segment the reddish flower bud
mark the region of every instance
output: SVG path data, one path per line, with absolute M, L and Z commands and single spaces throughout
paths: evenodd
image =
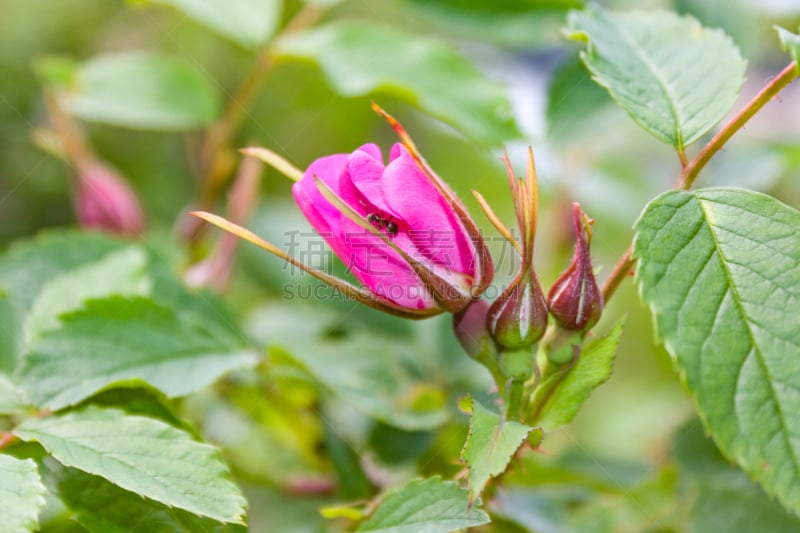
M 587 330 L 596 324 L 600 317 L 604 303 L 602 294 L 596 282 L 593 271 L 590 254 L 590 244 L 591 234 L 589 226 L 590 222 L 586 216 L 581 210 L 578 203 L 573 203 L 573 210 L 574 229 L 576 237 L 575 251 L 570 265 L 555 282 L 549 291 L 548 300 L 550 311 L 562 329 L 581 331 Z
M 506 350 L 519 350 L 530 347 L 544 336 L 547 325 L 547 305 L 535 272 L 529 269 L 523 269 L 508 288 L 494 301 L 489 310 L 487 326 L 492 335 L 498 344 Z
M 511 284 L 492 304 L 489 310 L 487 326 L 492 336 L 505 352 L 528 349 L 543 337 L 547 326 L 547 305 L 533 266 L 534 245 L 538 216 L 538 181 L 536 173 L 533 150 L 529 149 L 525 179 L 517 178 L 508 155 L 504 157 L 516 216 L 521 238 L 518 242 L 494 213 L 480 194 L 476 194 L 476 198 L 490 221 L 517 250 L 522 258 L 522 263 L 520 271 Z
M 77 217 L 82 227 L 98 229 L 119 235 L 136 236 L 143 232 L 145 223 L 143 213 L 136 195 L 127 183 L 112 169 L 98 162 L 90 162 L 83 165 L 80 169 L 75 199 L 75 208 Z
M 497 347 L 487 328 L 487 316 L 490 306 L 488 301 L 480 299 L 471 303 L 464 309 L 453 315 L 453 324 L 454 332 L 459 342 L 470 357 L 477 359 L 496 356 Z
M 336 154 L 315 160 L 293 187 L 294 197 L 301 211 L 353 274 L 377 297 L 405 309 L 458 311 L 467 306 L 480 291 L 484 266 L 480 251 L 452 202 L 437 186 L 404 146 L 397 144 L 391 150 L 389 163 L 385 165 L 379 146 L 368 143 L 349 154 Z M 364 231 L 364 220 L 377 231 Z M 330 195 L 339 197 L 331 202 Z M 330 190 L 326 198 L 324 187 Z

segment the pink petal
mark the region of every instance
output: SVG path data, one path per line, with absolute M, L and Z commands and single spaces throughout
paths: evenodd
M 408 153 L 404 146 L 399 143 L 395 143 L 390 150 L 390 163 L 403 155 Z
M 337 253 L 350 272 L 374 293 L 401 306 L 416 309 L 427 309 L 437 307 L 432 297 L 412 268 L 402 257 L 378 237 L 368 232 L 350 220 L 343 219 L 336 241 L 344 248 L 344 253 Z M 413 246 L 407 238 L 398 235 L 393 240 L 399 247 Z
M 315 160 L 307 169 L 302 179 L 294 184 L 292 188 L 293 195 L 299 208 L 310 224 L 324 239 L 338 257 L 343 258 L 347 256 L 348 250 L 338 237 L 340 226 L 344 218 L 341 212 L 323 196 L 313 179 L 315 175 L 341 197 L 343 193 L 349 197 L 353 196 L 353 189 L 346 174 L 347 154 L 336 154 Z
M 408 226 L 411 240 L 423 257 L 454 271 L 472 276 L 476 276 L 475 254 L 474 247 L 452 208 L 447 201 L 419 168 L 405 148 L 396 144 L 392 151 L 393 159 L 384 172 L 382 181 L 384 196 L 392 212 L 398 213 Z
M 315 160 L 306 170 L 302 179 L 293 185 L 292 190 L 296 201 L 301 210 L 314 228 L 320 233 L 332 231 L 337 231 L 342 215 L 339 210 L 325 198 L 318 188 L 314 181 L 314 175 L 323 182 L 343 200 L 359 212 L 363 211 L 360 193 L 353 186 L 347 174 L 347 164 L 348 154 L 336 154 Z
M 359 149 L 350 155 L 347 162 L 348 174 L 354 188 L 358 190 L 361 195 L 359 205 L 364 209 L 363 216 L 368 216 L 371 212 L 376 211 L 383 216 L 399 217 L 398 213 L 392 211 L 386 201 L 382 184 L 382 177 L 385 169 L 380 156 L 376 158 L 366 151 Z
M 383 155 L 381 149 L 377 144 L 373 143 L 370 143 L 363 145 L 353 152 L 365 152 L 378 162 L 383 166 Z
M 341 182 L 346 166 L 347 154 L 337 154 L 315 160 L 307 169 L 302 179 L 293 185 L 292 190 L 295 200 L 301 211 L 309 221 L 313 228 L 322 234 L 331 232 L 333 228 L 338 228 L 338 222 L 341 217 L 340 211 L 324 198 L 315 185 L 313 176 L 316 176 L 335 191 L 339 192 Z

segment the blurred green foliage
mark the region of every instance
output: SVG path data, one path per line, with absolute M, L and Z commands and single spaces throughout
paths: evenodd
M 159 5 L 105 0 L 2 0 L 0 30 L 0 251 L 45 230 L 74 227 L 69 167 L 42 149 L 47 117 L 42 78 L 69 86 L 73 67 L 101 55 L 143 51 L 170 55 L 204 79 L 201 119 L 178 124 L 181 131 L 161 131 L 150 124 L 80 122 L 92 148 L 131 182 L 147 212 L 150 230 L 143 240 L 153 277 L 167 293 L 151 292 L 177 309 L 194 309 L 186 321 L 238 334 L 239 327 L 264 356 L 261 363 L 181 399 L 149 398 L 147 415 L 178 413 L 186 427 L 218 445 L 249 502 L 250 530 L 284 532 L 344 531 L 362 511 L 345 505 L 423 475 L 454 479 L 463 467 L 457 461 L 467 433 L 467 417 L 456 410 L 457 399 L 468 392 L 484 405 L 492 405 L 489 374 L 466 356 L 451 335 L 449 316 L 411 324 L 346 301 L 284 301 L 288 285 L 298 294 L 321 286 L 250 246 L 240 246 L 232 284 L 222 299 L 183 290 L 176 277 L 196 256 L 177 235 L 201 189 L 203 127 L 224 111 L 257 57 L 258 28 L 232 43 L 230 26 L 204 27 L 204 18 Z M 417 42 L 460 58 L 453 71 L 478 87 L 476 95 L 463 95 L 461 85 L 446 86 L 451 72 L 414 71 L 414 61 L 394 80 L 384 57 L 367 57 L 379 72 L 356 87 L 343 87 L 328 70 L 358 68 L 339 55 L 320 68 L 300 46 L 276 57 L 232 137 L 231 148 L 254 144 L 269 147 L 301 168 L 322 155 L 350 151 L 370 141 L 387 148 L 396 140 L 391 131 L 369 108 L 371 98 L 403 122 L 434 169 L 451 184 L 486 231 L 498 261 L 498 284 L 514 276 L 508 250 L 481 216 L 468 191 L 478 188 L 506 222 L 513 217 L 500 157 L 504 144 L 520 172 L 528 143 L 535 147 L 543 196 L 535 263 L 546 288 L 566 265 L 572 250 L 568 205 L 577 200 L 595 220 L 593 255 L 599 278 L 604 278 L 631 241 L 633 224 L 647 201 L 674 184 L 681 164 L 669 149 L 642 131 L 597 87 L 578 58 L 578 46 L 560 35 L 568 10 L 583 3 L 565 0 L 482 2 L 399 0 L 372 2 L 348 0 L 326 6 L 320 25 L 347 21 L 348 27 L 388 25 L 398 57 Z M 666 352 L 654 343 L 652 319 L 627 282 L 609 305 L 596 331 L 606 334 L 624 313 L 628 316 L 611 378 L 590 397 L 571 425 L 546 439 L 542 454 L 528 453 L 503 480 L 504 490 L 483 496 L 494 523 L 478 531 L 752 531 L 753 524 L 770 524 L 769 531 L 793 531 L 798 524 L 740 472 L 726 465 L 702 433 Z M 745 185 L 800 205 L 800 128 L 786 117 L 797 113 L 800 97 L 795 86 L 781 96 L 781 110 L 767 109 L 721 152 L 700 182 Z M 749 63 L 743 95 L 750 97 L 787 62 L 771 24 L 796 29 L 800 13 L 791 3 L 739 0 L 720 6 L 707 0 L 617 1 L 611 7 L 661 7 L 692 15 L 705 25 L 725 29 Z M 308 228 L 293 205 L 286 180 L 267 171 L 248 227 L 280 246 L 286 245 L 286 231 Z M 15 365 L 19 328 L 8 296 L 0 293 L 0 370 L 9 371 Z M 56 491 L 89 490 L 99 478 L 56 467 L 43 477 Z M 108 248 L 102 244 L 58 253 L 45 261 L 64 268 L 103 259 Z M 44 531 L 67 531 L 69 513 L 51 501 L 42 519 Z M 216 530 L 181 511 L 168 517 L 187 531 Z M 64 496 L 88 531 L 100 531 L 104 523 Z M 136 402 L 128 398 L 89 397 L 98 387 L 79 399 L 120 408 Z M 307 3 L 287 0 L 281 10 L 284 25 Z M 20 408 L 0 374 L 0 403 Z M 42 456 L 26 445 L 11 450 L 20 457 Z M 95 495 L 99 499 L 118 488 L 105 482 Z M 740 521 L 730 518 L 747 505 L 755 509 Z M 336 520 L 324 520 L 318 509 L 332 507 Z M 35 67 L 48 57 L 51 67 L 45 75 Z M 465 102 L 477 105 L 480 113 L 466 116 Z M 200 246 L 200 254 L 214 245 L 212 233 Z M 449 61 L 427 63 L 428 68 L 453 67 Z M 455 110 L 447 108 L 449 95 L 460 98 Z M 208 208 L 224 211 L 224 196 Z M 135 97 L 152 97 L 133 85 Z M 133 102 L 119 102 L 123 110 L 135 109 Z

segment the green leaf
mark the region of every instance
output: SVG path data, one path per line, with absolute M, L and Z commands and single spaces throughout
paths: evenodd
M 481 510 L 469 507 L 467 491 L 460 488 L 453 482 L 443 481 L 438 476 L 432 478 L 412 481 L 404 487 L 387 495 L 371 516 L 358 527 L 357 532 L 404 533 L 446 533 L 452 531 L 481 525 L 490 522 L 489 517 Z
M 73 231 L 47 233 L 37 237 L 15 243 L 0 259 L 0 285 L 14 301 L 26 312 L 30 311 L 46 284 L 55 278 L 70 271 L 103 259 L 110 253 L 124 249 L 131 245 L 96 233 L 81 233 Z
M 622 490 L 618 487 L 612 494 L 596 495 L 579 508 L 574 501 L 566 501 L 568 522 L 562 530 L 580 532 L 612 533 L 617 532 L 673 532 L 682 531 L 679 510 L 675 497 L 677 477 L 674 469 L 666 466 L 637 481 L 635 485 L 628 490 Z
M 327 417 L 327 413 L 322 413 L 320 417 L 324 425 L 323 442 L 330 462 L 337 479 L 337 492 L 343 498 L 350 500 L 368 498 L 373 492 L 373 486 L 363 469 L 360 454 L 350 441 L 339 434 L 340 429 Z
M 176 130 L 196 129 L 211 124 L 218 115 L 219 107 L 218 97 L 213 86 L 205 74 L 188 62 L 178 57 L 154 52 L 126 52 L 97 56 L 80 65 L 74 77 L 75 83 L 59 92 L 60 101 L 67 111 L 81 119 L 137 129 Z
M 246 48 L 254 49 L 264 44 L 276 29 L 281 17 L 282 1 L 278 0 L 135 0 L 142 3 L 155 3 L 174 7 L 201 24 Z
M 376 423 L 371 430 L 369 438 L 369 446 L 384 465 L 397 465 L 412 461 L 426 452 L 435 441 L 436 433 L 429 431 L 407 431 L 382 423 Z
M 24 327 L 26 339 L 29 343 L 44 332 L 59 326 L 58 316 L 64 312 L 79 308 L 84 300 L 115 294 L 120 295 L 147 295 L 151 288 L 151 282 L 146 271 L 147 256 L 140 247 L 131 246 L 109 254 L 100 260 L 66 272 L 51 279 L 42 286 L 41 291 L 25 320 Z
M 680 463 L 685 495 L 691 503 L 688 532 L 695 533 L 714 531 L 724 531 L 728 533 L 749 533 L 755 531 L 768 531 L 772 533 L 788 533 L 800 531 L 800 518 L 792 514 L 754 485 L 742 471 L 731 466 L 719 453 L 711 441 L 704 436 L 701 425 L 697 420 L 693 420 L 675 433 L 671 455 Z
M 482 492 L 489 479 L 504 473 L 511 459 L 523 442 L 532 428 L 514 421 L 506 421 L 498 414 L 485 408 L 478 401 L 471 400 L 472 405 L 469 433 L 461 454 L 461 460 L 466 463 L 469 469 L 468 479 L 470 500 L 474 501 Z
M 16 244 L 0 258 L 0 290 L 8 293 L 0 298 L 0 363 L 12 371 L 16 358 L 24 352 L 25 347 L 22 323 L 31 319 L 26 316 L 35 308 L 48 320 L 66 311 L 79 308 L 86 297 L 98 298 L 116 293 L 134 293 L 151 292 L 158 304 L 171 308 L 181 320 L 206 330 L 221 342 L 232 344 L 244 344 L 243 336 L 236 325 L 237 321 L 224 308 L 219 299 L 206 292 L 189 292 L 169 267 L 155 251 L 97 234 L 65 231 L 51 233 Z M 147 279 L 137 280 L 142 253 L 147 257 Z M 153 287 L 148 291 L 142 291 L 145 285 Z
M 21 385 L 35 404 L 55 410 L 77 403 L 108 386 L 145 382 L 157 388 L 170 397 L 183 396 L 210 384 L 228 371 L 256 363 L 256 355 L 242 346 L 211 335 L 203 328 L 181 320 L 175 313 L 146 298 L 111 297 L 107 299 L 88 301 L 83 309 L 62 317 L 62 327 L 41 336 L 23 358 L 17 376 Z
M 23 330 L 21 312 L 17 303 L 12 300 L 11 296 L 0 287 L 0 372 L 11 373 L 15 370 L 18 355 L 22 352 L 23 338 Z
M 564 10 L 581 8 L 585 2 L 581 0 L 497 0 L 490 2 L 483 0 L 438 0 L 434 2 L 423 0 L 408 0 L 401 5 L 407 16 L 424 17 L 425 25 L 435 28 L 438 34 L 467 39 L 525 53 L 535 52 L 544 49 L 551 49 L 559 37 L 559 32 L 564 20 Z
M 761 491 L 747 490 L 741 484 L 731 487 L 712 487 L 704 486 L 699 489 L 691 509 L 690 525 L 688 531 L 692 533 L 705 533 L 711 531 L 724 531 L 728 533 L 750 533 L 754 531 L 768 531 L 772 533 L 795 533 L 800 530 L 800 520 L 767 496 Z
M 708 131 L 725 116 L 735 101 L 744 79 L 745 63 L 736 47 L 721 30 L 703 28 L 695 19 L 665 11 L 615 13 L 596 8 L 590 8 L 584 11 L 569 13 L 567 33 L 571 38 L 588 41 L 588 48 L 581 56 L 597 82 L 608 89 L 612 97 L 643 127 L 658 138 L 681 151 Z
M 35 58 L 32 62 L 33 69 L 39 80 L 43 85 L 58 86 L 68 86 L 74 84 L 78 63 L 74 57 L 58 55 L 45 55 Z
M 70 272 L 100 261 L 110 253 L 122 250 L 126 247 L 123 243 L 94 233 L 62 232 L 45 234 L 36 238 L 17 242 L 0 258 L 0 322 L 0 368 L 10 373 L 14 371 L 18 358 L 25 350 L 25 337 L 24 324 L 28 315 L 48 283 L 58 284 L 57 278 L 64 276 L 68 283 Z M 88 293 L 99 294 L 89 286 L 75 288 L 76 292 L 84 291 Z M 64 305 L 60 305 L 52 317 L 68 309 Z M 47 305 L 41 305 L 41 314 L 47 314 Z M 50 298 L 50 305 L 56 303 Z
M 604 457 L 595 450 L 590 451 L 584 448 L 552 454 L 535 453 L 522 455 L 514 469 L 503 476 L 503 489 L 496 492 L 492 501 L 492 510 L 524 527 L 524 531 L 547 531 L 591 533 L 630 532 L 684 532 L 680 502 L 676 497 L 677 473 L 673 464 L 659 461 L 660 466 Z
M 204 438 L 198 431 L 187 419 L 179 417 L 168 404 L 169 400 L 156 390 L 150 387 L 128 388 L 120 388 L 108 389 L 93 396 L 77 407 L 81 408 L 90 405 L 97 407 L 124 410 L 128 415 L 142 416 L 159 420 L 189 433 L 199 440 Z
M 505 13 L 520 14 L 531 11 L 564 10 L 572 8 L 580 8 L 583 2 L 580 0 L 496 0 L 490 4 L 487 3 L 483 0 L 440 0 L 436 3 L 455 11 L 459 10 L 469 12 L 476 12 L 486 16 L 496 13 Z M 424 0 L 411 0 L 415 3 L 424 3 Z
M 223 522 L 242 523 L 245 511 L 245 501 L 238 488 L 229 479 L 229 472 L 216 448 L 193 440 L 190 435 L 157 420 L 139 416 L 132 416 L 114 409 L 87 408 L 83 410 L 37 419 L 29 419 L 15 429 L 15 433 L 22 441 L 36 440 L 61 463 L 102 477 L 124 489 L 173 507 Z
M 582 348 L 581 353 L 575 366 L 571 368 L 542 406 L 536 419 L 534 425 L 550 432 L 570 423 L 574 418 L 583 404 L 589 397 L 593 390 L 608 380 L 611 374 L 615 355 L 623 329 L 624 319 L 619 321 L 607 335 L 592 342 Z M 545 387 L 546 383 L 541 384 Z
M 739 464 L 745 471 L 792 510 L 800 510 L 800 420 L 794 415 L 800 408 L 797 384 L 800 379 L 800 359 L 796 356 L 800 340 L 798 321 L 800 314 L 800 213 L 766 195 L 736 188 L 714 188 L 694 192 L 672 191 L 661 195 L 648 205 L 636 226 L 634 255 L 638 260 L 636 279 L 642 298 L 654 313 L 658 332 L 684 380 L 705 425 L 724 455 Z
M 31 531 L 38 530 L 38 517 L 39 513 L 46 503 L 45 496 L 47 492 L 40 479 L 35 461 L 28 459 L 21 460 L 8 455 L 0 454 L 0 522 L 2 529 L 6 533 L 26 533 Z
M 555 71 L 549 83 L 546 114 L 549 137 L 558 140 L 565 140 L 575 138 L 585 127 L 589 118 L 611 102 L 608 93 L 591 80 L 590 75 L 585 66 L 576 58 L 566 62 Z
M 774 26 L 777 32 L 783 48 L 788 51 L 797 65 L 800 57 L 800 35 L 796 34 L 778 26 Z
M 337 530 L 330 522 L 326 522 L 322 515 L 322 508 L 327 505 L 332 505 L 333 501 L 322 496 L 316 496 L 307 494 L 300 497 L 288 493 L 284 490 L 264 485 L 256 487 L 248 487 L 247 496 L 250 503 L 250 512 L 248 518 L 248 523 L 252 532 L 300 533 L 333 533 Z
M 133 526 L 137 531 L 183 533 L 217 533 L 246 531 L 244 526 L 236 524 L 226 524 L 207 518 L 197 516 L 181 509 L 171 507 L 120 488 L 101 477 L 88 474 L 74 468 L 56 467 L 50 476 L 60 499 L 75 515 L 75 520 L 92 533 L 128 533 Z
M 307 59 L 318 63 L 335 90 L 345 96 L 358 96 L 378 92 L 388 92 L 407 99 L 425 111 L 451 125 L 476 141 L 491 144 L 498 144 L 519 136 L 504 88 L 487 79 L 470 63 L 449 46 L 439 41 L 403 33 L 396 29 L 365 22 L 350 21 L 334 23 L 282 39 L 277 44 L 278 52 L 285 56 Z
M 370 416 L 393 426 L 411 431 L 436 428 L 448 419 L 449 414 L 446 408 L 446 396 L 442 386 L 432 381 L 408 347 L 374 336 L 355 334 L 344 340 L 323 339 L 318 342 L 297 341 L 290 351 L 292 357 L 301 362 L 316 379 L 363 412 Z
M 4 376 L 0 374 L 0 414 L 10 414 L 25 413 L 27 406 L 22 393 L 15 385 Z

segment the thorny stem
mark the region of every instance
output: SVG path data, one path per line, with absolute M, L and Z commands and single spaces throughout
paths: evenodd
M 693 184 L 698 175 L 715 154 L 719 152 L 726 142 L 738 131 L 761 109 L 784 88 L 798 76 L 798 65 L 793 62 L 788 65 L 775 77 L 728 122 L 717 133 L 702 149 L 690 163 L 684 165 L 676 185 L 674 189 L 688 190 Z M 628 275 L 635 263 L 632 257 L 632 247 L 629 247 L 617 263 L 610 275 L 603 285 L 602 290 L 605 303 L 609 301 L 621 283 Z M 685 158 L 685 154 L 681 159 L 682 164 Z

